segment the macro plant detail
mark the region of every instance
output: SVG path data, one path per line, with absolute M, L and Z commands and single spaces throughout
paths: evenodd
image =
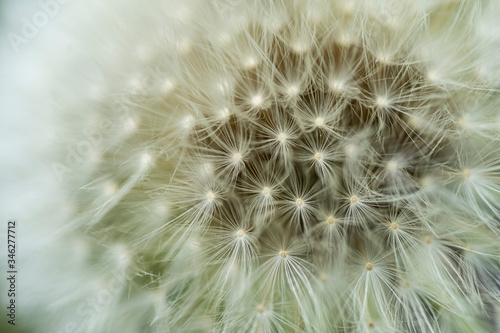
M 166 8 L 161 1 L 137 9 L 140 14 L 118 29 L 116 40 L 106 47 L 122 51 L 124 58 L 104 63 L 108 85 L 95 87 L 86 103 L 91 110 L 74 121 L 73 128 L 107 123 L 99 144 L 91 147 L 85 161 L 73 169 L 58 164 L 54 171 L 65 178 L 62 185 L 71 195 L 70 216 L 56 237 L 69 239 L 75 274 L 82 272 L 79 291 L 68 287 L 71 297 L 55 301 L 53 309 L 65 309 L 56 329 L 64 331 L 65 321 L 74 321 L 80 332 L 492 332 L 500 327 L 500 130 L 499 60 L 500 37 L 495 14 L 500 11 L 495 1 L 301 1 L 190 1 Z M 89 294 L 97 294 L 112 280 L 114 287 L 105 306 L 82 322 L 72 310 Z M 127 18 L 128 9 L 120 9 L 117 14 Z

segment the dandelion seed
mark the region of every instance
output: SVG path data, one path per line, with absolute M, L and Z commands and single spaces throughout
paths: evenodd
M 296 97 L 299 93 L 299 91 L 300 91 L 298 86 L 292 85 L 287 89 L 287 93 L 290 98 Z
M 170 79 L 165 79 L 162 85 L 162 91 L 166 94 L 167 94 L 173 91 L 176 86 L 176 84 L 174 80 Z
M 351 156 L 353 156 L 354 155 L 356 151 L 356 147 L 354 145 L 348 144 L 347 146 L 346 144 L 345 151 L 346 155 Z
M 319 117 L 315 119 L 315 124 L 317 127 L 321 127 L 324 126 L 325 122 L 324 123 L 324 118 L 320 117 Z
M 469 125 L 469 121 L 467 117 L 465 116 L 461 118 L 460 118 L 457 123 L 461 128 L 465 128 Z
M 304 53 L 309 50 L 309 46 L 305 43 L 303 42 L 297 42 L 292 45 L 292 49 L 297 53 L 300 54 Z
M 344 83 L 339 81 L 334 80 L 336 81 L 330 81 L 330 89 L 335 92 L 339 93 L 344 91 Z
M 464 178 L 469 179 L 471 176 L 471 170 L 469 169 L 464 169 L 462 173 Z
M 438 76 L 437 72 L 431 70 L 429 71 L 428 72 L 426 78 L 431 82 L 435 82 L 439 80 L 439 76 Z
M 110 197 L 114 195 L 118 192 L 119 188 L 117 183 L 110 181 L 106 183 L 104 187 L 104 194 L 108 197 Z
M 383 65 L 389 64 L 392 60 L 392 57 L 390 55 L 382 53 L 380 53 L 379 55 L 378 53 L 377 60 L 378 62 Z
M 212 191 L 210 191 L 206 193 L 206 195 L 207 201 L 212 202 L 215 198 L 215 193 Z
M 131 133 L 135 130 L 137 129 L 137 124 L 135 120 L 131 117 L 129 117 L 125 122 L 124 128 L 125 127 L 127 131 L 127 132 Z
M 277 137 L 277 140 L 282 143 L 283 143 L 287 140 L 287 136 L 286 133 L 281 132 Z
M 387 97 L 381 96 L 380 96 L 376 98 L 376 103 L 375 103 L 378 108 L 386 108 L 390 105 L 388 100 Z
M 269 196 L 271 192 L 270 188 L 266 186 L 267 187 L 264 187 L 261 193 L 265 196 L 267 197 Z
M 242 158 L 242 155 L 239 153 L 235 153 L 233 156 L 233 160 L 236 162 L 241 162 Z
M 387 169 L 392 172 L 396 171 L 398 168 L 398 163 L 395 161 L 389 161 L 387 164 Z
M 220 111 L 219 112 L 219 116 L 221 120 L 226 120 L 230 118 L 231 114 L 231 113 L 227 107 L 225 107 Z
M 251 98 L 251 103 L 254 108 L 260 108 L 263 104 L 264 100 L 262 96 L 260 95 L 256 95 Z
M 146 153 L 144 153 L 141 157 L 141 163 L 144 165 L 149 165 L 151 164 L 153 160 L 150 154 Z
M 182 121 L 182 125 L 184 129 L 189 130 L 191 129 L 194 124 L 194 117 L 190 115 L 187 115 Z
M 244 65 L 247 70 L 250 70 L 256 67 L 258 63 L 256 59 L 253 57 L 249 57 L 245 60 Z

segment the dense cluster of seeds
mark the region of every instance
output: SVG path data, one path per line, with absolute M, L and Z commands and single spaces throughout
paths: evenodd
M 78 217 L 71 226 L 85 231 L 101 244 L 99 264 L 123 278 L 123 288 L 113 296 L 124 315 L 145 308 L 136 329 L 166 329 L 171 332 L 491 332 L 497 324 L 499 300 L 500 164 L 498 79 L 489 75 L 491 58 L 480 45 L 491 41 L 479 28 L 488 7 L 477 2 L 437 1 L 425 6 L 404 1 L 397 3 L 354 1 L 259 1 L 231 6 L 209 4 L 187 7 L 176 12 L 178 35 L 168 49 L 154 46 L 140 52 L 139 75 L 127 81 L 116 108 L 109 108 L 107 95 L 99 115 L 112 121 L 115 135 L 105 137 L 104 149 L 98 152 L 84 189 L 77 194 Z

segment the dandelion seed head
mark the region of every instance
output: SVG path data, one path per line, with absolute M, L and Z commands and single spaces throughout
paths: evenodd
M 448 317 L 458 317 L 468 329 L 494 321 L 483 314 L 500 292 L 493 273 L 499 268 L 497 249 L 500 182 L 498 68 L 494 63 L 495 36 L 493 2 L 435 0 L 425 7 L 407 0 L 383 2 L 326 0 L 241 2 L 189 0 L 168 8 L 148 2 L 132 8 L 139 14 L 128 20 L 126 8 L 110 11 L 120 16 L 120 29 L 101 29 L 110 45 L 92 54 L 113 56 L 100 67 L 112 81 L 100 84 L 91 104 L 65 116 L 77 140 L 62 153 L 62 186 L 72 195 L 66 231 L 90 244 L 85 268 L 74 269 L 100 281 L 106 268 L 94 273 L 89 270 L 102 247 L 104 261 L 118 267 L 127 293 L 112 294 L 113 310 L 120 315 L 142 307 L 134 316 L 111 316 L 111 310 L 83 330 L 101 332 L 108 323 L 118 331 L 139 325 L 150 331 L 167 323 L 170 331 L 246 331 L 307 332 L 339 330 L 356 331 L 376 326 L 379 331 L 444 331 Z M 104 118 L 113 123 L 112 129 L 78 133 L 87 123 L 95 129 Z M 70 299 L 82 299 L 74 285 L 69 297 L 53 304 L 77 304 Z M 123 103 L 115 110 L 117 95 Z M 408 289 L 410 279 L 418 288 Z M 482 244 L 475 252 L 470 244 Z M 451 312 L 448 303 L 459 304 Z M 150 293 L 162 295 L 151 301 Z M 125 318 L 123 325 L 113 318 Z

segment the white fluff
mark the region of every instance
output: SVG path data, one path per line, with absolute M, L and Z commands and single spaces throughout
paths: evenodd
M 14 53 L 10 40 L 4 41 L 1 78 L 2 112 L 2 219 L 17 218 L 20 222 L 19 325 L 24 332 L 401 332 L 491 332 L 500 326 L 500 125 L 498 5 L 495 1 L 428 0 L 424 1 L 341 0 L 159 1 L 70 2 L 36 36 Z M 23 7 L 11 7 L 3 30 L 17 33 L 15 16 Z

